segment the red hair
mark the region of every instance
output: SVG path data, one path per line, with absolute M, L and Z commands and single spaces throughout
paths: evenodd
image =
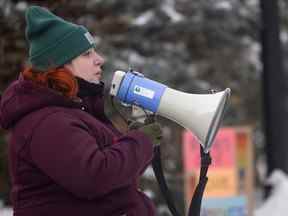
M 22 72 L 24 79 L 28 80 L 32 80 L 38 84 L 51 88 L 59 92 L 63 95 L 67 97 L 72 98 L 76 97 L 76 96 L 78 92 L 78 84 L 77 80 L 74 76 L 69 70 L 62 67 L 62 68 L 51 69 L 45 72 L 40 71 L 36 70 L 31 67 L 28 67 Z

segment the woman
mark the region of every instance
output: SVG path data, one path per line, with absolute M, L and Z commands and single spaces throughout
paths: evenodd
M 29 59 L 31 65 L 22 72 L 18 79 L 7 88 L 2 97 L 0 107 L 0 120 L 2 127 L 10 131 L 9 149 L 10 171 L 12 183 L 12 189 L 11 194 L 15 216 L 44 216 L 58 215 L 81 216 L 125 216 L 147 216 L 155 215 L 155 210 L 153 204 L 143 193 L 138 190 L 137 180 L 149 164 L 153 156 L 153 144 L 159 143 L 160 127 L 156 124 L 150 124 L 130 131 L 125 135 L 116 130 L 104 114 L 103 99 L 103 84 L 100 80 L 102 75 L 101 67 L 104 63 L 104 59 L 96 53 L 93 38 L 85 28 L 63 20 L 45 9 L 37 6 L 32 6 L 26 10 L 26 36 L 30 46 Z

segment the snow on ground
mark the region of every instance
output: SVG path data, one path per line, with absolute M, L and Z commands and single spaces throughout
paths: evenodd
M 0 215 L 3 216 L 12 216 L 13 215 L 12 210 L 11 208 L 1 208 L 0 206 Z
M 267 183 L 273 187 L 273 190 L 269 198 L 265 201 L 262 204 L 259 208 L 255 210 L 254 215 L 255 216 L 286 216 L 288 211 L 288 207 L 287 203 L 288 197 L 288 176 L 280 170 L 277 170 L 272 173 L 272 175 L 268 178 Z
M 176 22 L 182 21 L 184 18 L 184 16 L 180 13 L 176 11 L 175 6 L 175 0 L 164 0 L 164 1 L 161 7 L 162 11 L 166 13 L 166 14 L 171 20 L 171 21 L 175 23 Z

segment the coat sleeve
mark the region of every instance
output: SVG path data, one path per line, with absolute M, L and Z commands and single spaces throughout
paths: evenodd
M 94 138 L 85 124 L 80 120 L 68 114 L 58 112 L 58 113 L 51 114 L 40 123 L 33 133 L 30 144 L 30 151 L 33 162 L 47 175 L 57 183 L 76 196 L 82 198 L 91 199 L 100 197 L 118 188 L 124 187 L 134 183 L 136 177 L 140 175 L 141 170 L 153 158 L 153 149 L 151 141 L 143 133 L 136 131 L 132 131 L 117 140 L 117 143 L 104 149 L 100 150 L 98 145 L 101 141 Z

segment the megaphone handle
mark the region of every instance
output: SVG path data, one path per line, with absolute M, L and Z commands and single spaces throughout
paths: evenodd
M 205 153 L 203 148 L 202 145 L 200 150 L 201 160 L 201 167 L 199 181 L 191 201 L 189 209 L 188 216 L 200 216 L 201 206 L 203 196 L 206 185 L 208 181 L 207 174 L 210 163 L 211 165 L 211 160 L 210 153 Z
M 147 115 L 145 120 L 145 124 L 150 124 L 155 122 L 156 120 L 156 115 L 154 114 L 150 114 L 148 115 Z

